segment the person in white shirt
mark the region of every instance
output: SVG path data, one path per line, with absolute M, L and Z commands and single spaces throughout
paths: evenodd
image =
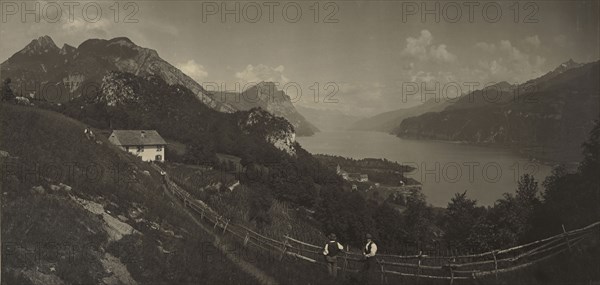
M 337 255 L 344 249 L 342 245 L 338 242 L 337 243 L 337 238 L 335 234 L 332 233 L 328 235 L 329 241 L 325 244 L 323 252 L 326 262 L 329 275 L 333 277 L 337 277 Z
M 367 233 L 365 237 L 367 241 L 365 246 L 363 249 L 364 264 L 363 265 L 362 272 L 363 284 L 368 284 L 369 276 L 372 269 L 376 267 L 376 258 L 375 258 L 377 251 L 377 246 L 373 239 L 372 235 Z

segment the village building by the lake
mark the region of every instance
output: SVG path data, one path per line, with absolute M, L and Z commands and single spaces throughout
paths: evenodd
M 345 180 L 350 181 L 363 182 L 367 182 L 369 181 L 368 176 L 367 174 L 357 173 L 349 173 L 341 168 L 338 164 L 336 170 L 336 171 L 338 175 L 339 175 Z

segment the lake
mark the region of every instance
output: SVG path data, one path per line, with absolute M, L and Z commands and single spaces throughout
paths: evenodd
M 540 185 L 544 178 L 550 174 L 552 167 L 535 160 L 531 160 L 509 149 L 492 147 L 477 146 L 450 142 L 401 139 L 389 134 L 378 132 L 354 131 L 324 131 L 309 137 L 297 137 L 297 141 L 308 151 L 315 154 L 325 154 L 336 155 L 358 159 L 365 158 L 385 158 L 389 160 L 415 167 L 414 171 L 405 175 L 419 181 L 423 184 L 422 188 L 428 202 L 434 206 L 445 207 L 455 193 L 467 191 L 467 196 L 472 199 L 476 199 L 479 205 L 491 205 L 506 192 L 512 193 L 516 191 L 518 178 L 525 173 L 533 174 Z

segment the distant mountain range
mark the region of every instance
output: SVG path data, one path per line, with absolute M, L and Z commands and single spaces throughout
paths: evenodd
M 386 112 L 354 122 L 349 128 L 355 130 L 388 132 L 403 138 L 445 140 L 472 143 L 491 144 L 516 147 L 529 154 L 551 160 L 572 161 L 580 158 L 579 146 L 584 141 L 593 125 L 593 121 L 599 119 L 600 109 L 598 70 L 599 62 L 584 64 L 569 60 L 544 75 L 521 84 L 511 84 L 505 81 L 462 95 L 456 100 L 451 101 L 447 100 L 436 101 L 431 99 L 418 106 Z
M 344 112 L 334 109 L 326 109 L 307 107 L 299 105 L 295 108 L 305 117 L 310 119 L 309 120 L 321 130 L 328 131 L 343 130 L 348 129 L 356 122 L 364 118 L 365 117 L 354 116 L 346 114 Z
M 409 117 L 415 116 L 429 112 L 435 112 L 440 111 L 450 105 L 449 101 L 430 99 L 422 104 L 410 108 L 406 108 L 382 113 L 374 116 L 357 121 L 350 126 L 350 129 L 355 130 L 371 131 L 390 132 L 396 127 L 397 127 L 402 120 Z
M 90 92 L 95 92 L 102 82 L 102 78 L 110 72 L 114 71 L 131 73 L 137 76 L 158 76 L 168 84 L 173 85 L 179 84 L 192 91 L 201 102 L 215 110 L 228 113 L 247 110 L 257 107 L 262 108 L 276 115 L 286 118 L 294 127 L 299 135 L 310 135 L 318 130 L 304 119 L 295 109 L 288 96 L 277 90 L 271 91 L 277 95 L 283 95 L 274 100 L 262 100 L 266 96 L 260 95 L 261 100 L 253 101 L 246 100 L 242 105 L 230 100 L 224 101 L 218 100 L 213 93 L 207 92 L 200 84 L 160 57 L 156 51 L 138 46 L 127 38 L 121 37 L 108 40 L 96 39 L 90 39 L 85 41 L 76 48 L 65 44 L 62 48 L 58 48 L 52 39 L 47 35 L 34 40 L 29 44 L 0 65 L 2 79 L 11 78 L 16 93 L 23 96 L 40 98 L 56 102 L 65 102 Z M 270 86 L 270 83 L 261 83 L 260 86 Z M 253 92 L 259 88 L 254 86 L 249 92 Z
M 427 113 L 397 121 L 398 125 L 391 132 L 396 135 L 405 138 L 431 139 L 502 145 L 517 147 L 550 159 L 569 160 L 577 159 L 580 145 L 587 137 L 594 121 L 599 119 L 600 106 L 599 69 L 600 62 L 578 64 L 570 60 L 547 74 L 519 85 L 504 83 L 489 88 L 497 89 L 485 99 L 486 89 L 475 91 L 462 97 L 442 110 Z M 500 94 L 500 99 L 489 99 L 494 98 Z
M 292 103 L 290 97 L 285 92 L 278 89 L 275 83 L 271 82 L 261 82 L 256 85 L 249 88 L 241 93 L 231 92 L 213 92 L 209 95 L 216 100 L 231 106 L 237 110 L 249 110 L 253 108 L 259 107 L 277 116 L 284 117 L 294 126 L 296 133 L 300 136 L 309 136 L 320 130 L 305 119 L 297 110 Z

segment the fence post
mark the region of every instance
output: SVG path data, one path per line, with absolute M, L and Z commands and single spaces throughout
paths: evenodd
M 349 251 L 350 250 L 349 245 L 346 245 L 346 251 L 344 253 L 344 258 L 343 271 L 345 275 L 347 273 L 348 259 L 347 260 Z
M 415 283 L 419 284 L 421 271 L 422 254 L 422 251 L 419 251 L 418 258 L 418 262 L 417 266 L 418 264 L 417 271 L 417 282 Z
M 498 265 L 496 253 L 498 252 L 494 250 L 492 253 L 494 261 L 494 269 L 496 285 L 498 282 Z
M 454 279 L 454 273 L 453 266 L 451 265 L 449 266 L 450 270 L 450 285 L 453 285 Z
M 381 284 L 385 284 L 387 283 L 385 279 L 385 275 L 384 264 L 382 262 L 385 260 L 381 259 L 383 260 L 379 261 L 378 262 L 380 266 L 381 274 Z
M 215 226 L 214 224 L 213 229 L 216 229 L 216 227 L 218 224 L 221 218 L 222 217 L 218 216 L 216 218 Z
M 285 238 L 284 243 L 282 247 L 282 252 L 279 260 L 282 261 L 287 250 L 288 241 L 288 237 L 286 235 Z
M 227 219 L 227 221 L 223 229 L 222 235 L 224 235 L 228 226 L 230 219 Z
M 565 239 L 567 243 L 568 249 L 569 247 L 569 252 L 572 252 L 572 250 L 569 238 L 568 239 L 568 234 L 565 228 L 564 224 L 561 225 L 562 227 Z
M 243 246 L 246 247 L 249 241 L 249 233 L 247 230 L 246 233 L 243 243 Z

